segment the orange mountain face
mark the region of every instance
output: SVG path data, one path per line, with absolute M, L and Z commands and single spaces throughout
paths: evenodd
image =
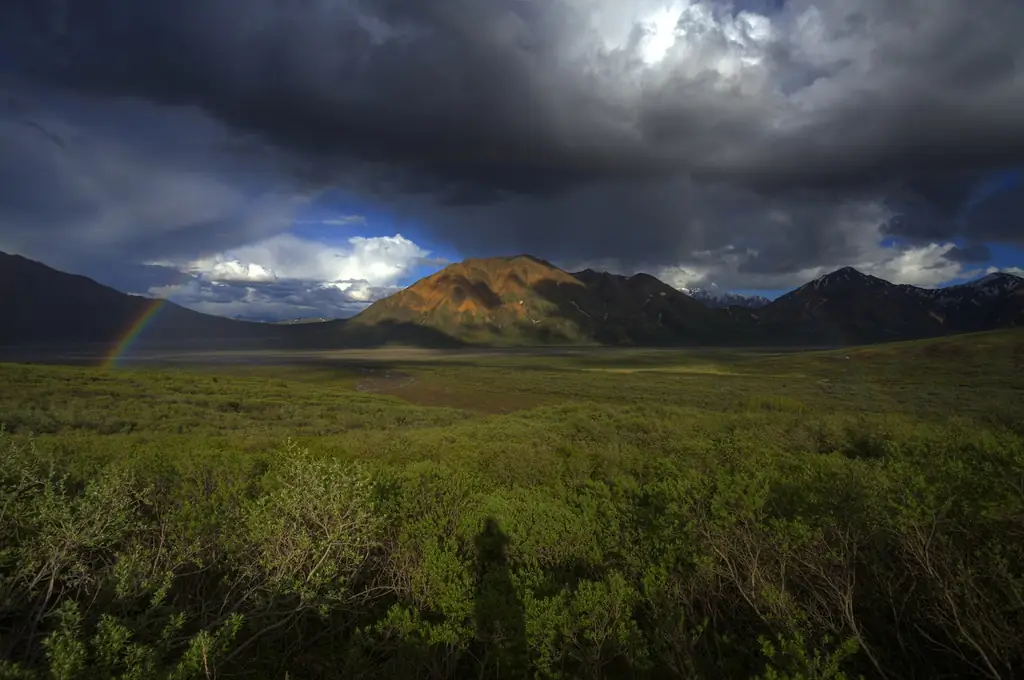
M 582 285 L 580 281 L 558 268 L 528 256 L 517 256 L 508 258 L 472 259 L 451 265 L 440 271 L 419 281 L 392 297 L 390 307 L 402 307 L 410 312 L 427 315 L 443 309 L 464 316 L 488 317 L 504 311 L 518 318 L 527 318 L 529 314 L 527 303 L 532 296 L 534 288 L 542 284 Z
M 696 338 L 726 319 L 686 295 L 647 275 L 628 277 L 588 271 L 572 274 L 531 256 L 521 255 L 507 258 L 472 259 L 449 266 L 385 300 L 376 303 L 352 320 L 351 324 L 410 323 L 431 327 L 455 337 L 471 340 L 522 342 L 603 342 L 633 344 L 668 341 L 688 329 Z

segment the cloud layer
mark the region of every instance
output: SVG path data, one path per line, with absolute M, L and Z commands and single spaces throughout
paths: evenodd
M 611 262 L 621 268 L 689 272 L 731 287 L 778 287 L 798 283 L 810 272 L 850 264 L 909 283 L 937 284 L 978 268 L 971 262 L 988 243 L 1024 245 L 1024 22 L 1024 5 L 1017 0 L 773 0 L 734 2 L 719 0 L 454 0 L 427 3 L 398 0 L 250 0 L 242 13 L 234 0 L 93 0 L 83 3 L 14 1 L 0 9 L 0 41 L 10 105 L 0 124 L 0 217 L 5 229 L 0 244 L 45 251 L 58 241 L 73 249 L 197 262 L 283 234 L 305 205 L 326 189 L 337 187 L 421 223 L 433 242 L 468 256 L 529 252 L 560 262 Z M 219 276 L 289 278 L 287 265 L 251 258 L 219 262 Z M 342 270 L 311 258 L 325 277 Z
M 191 261 L 157 262 L 152 264 L 173 268 L 187 274 L 183 281 L 150 287 L 146 294 L 169 299 L 199 311 L 226 316 L 270 320 L 283 320 L 306 317 L 334 318 L 351 316 L 372 302 L 397 291 L 399 283 L 419 266 L 430 262 L 429 253 L 401 235 L 373 238 L 351 237 L 346 246 L 339 247 L 283 234 L 213 256 Z

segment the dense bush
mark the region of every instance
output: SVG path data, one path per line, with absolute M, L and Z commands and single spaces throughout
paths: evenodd
M 1024 678 L 1024 337 L 1019 332 L 827 353 L 768 356 L 720 353 L 595 352 L 566 357 L 504 355 L 393 366 L 339 364 L 176 370 L 102 371 L 86 367 L 0 366 L 0 504 L 0 678 L 680 678 L 803 679 Z M 356 389 L 375 369 L 411 373 L 397 399 Z
M 757 414 L 709 437 L 680 444 L 675 454 L 599 459 L 564 444 L 555 461 L 544 462 L 536 479 L 518 479 L 487 452 L 440 461 L 378 462 L 317 455 L 292 444 L 249 465 L 186 457 L 110 461 L 73 473 L 72 458 L 4 434 L 0 462 L 0 672 L 5 677 L 108 678 L 267 677 L 681 677 L 798 678 L 1019 677 L 1024 671 L 1024 442 L 1010 431 L 948 426 L 885 432 L 885 422 L 864 423 L 854 439 L 832 433 L 823 449 L 820 422 L 801 425 L 769 439 L 756 435 Z

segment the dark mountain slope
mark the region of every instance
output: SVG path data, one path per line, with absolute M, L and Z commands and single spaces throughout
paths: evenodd
M 939 289 L 926 289 L 908 285 L 897 285 L 847 267 L 821 277 L 779 298 L 761 309 L 748 314 L 758 325 L 772 336 L 801 344 L 855 344 L 937 336 L 1024 324 L 1024 279 L 1008 274 L 995 274 L 975 282 Z
M 723 309 L 733 306 L 754 309 L 762 308 L 772 301 L 764 296 L 748 296 L 721 290 L 713 283 L 706 288 L 695 288 L 681 289 L 686 294 L 713 309 Z
M 20 256 L 0 253 L 0 345 L 64 344 L 118 342 L 154 304 L 154 300 L 122 293 L 82 276 L 65 273 Z M 168 302 L 164 302 L 140 336 L 139 342 L 154 344 L 179 344 L 189 340 L 222 341 L 269 338 L 280 334 L 279 330 L 265 324 L 242 322 L 198 313 Z

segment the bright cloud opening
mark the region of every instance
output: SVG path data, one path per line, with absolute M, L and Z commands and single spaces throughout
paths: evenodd
M 149 294 L 169 299 L 198 311 L 225 316 L 269 320 L 319 316 L 329 318 L 351 316 L 376 300 L 396 292 L 417 266 L 427 261 L 430 252 L 400 234 L 378 237 L 351 237 L 345 246 L 337 246 L 288 234 L 283 234 L 212 256 L 174 265 L 190 277 L 181 284 L 151 288 Z
M 646 34 L 640 45 L 640 56 L 646 64 L 653 65 L 663 60 L 666 55 L 675 43 L 677 38 L 677 25 L 683 10 L 676 6 L 671 6 L 660 9 L 640 23 Z
M 400 234 L 381 237 L 351 237 L 347 247 L 331 246 L 315 240 L 306 239 L 290 234 L 283 234 L 207 258 L 199 259 L 185 264 L 182 268 L 190 273 L 212 281 L 241 281 L 258 282 L 279 279 L 308 281 L 326 285 L 342 286 L 354 281 L 364 281 L 373 286 L 392 286 L 431 253 Z

